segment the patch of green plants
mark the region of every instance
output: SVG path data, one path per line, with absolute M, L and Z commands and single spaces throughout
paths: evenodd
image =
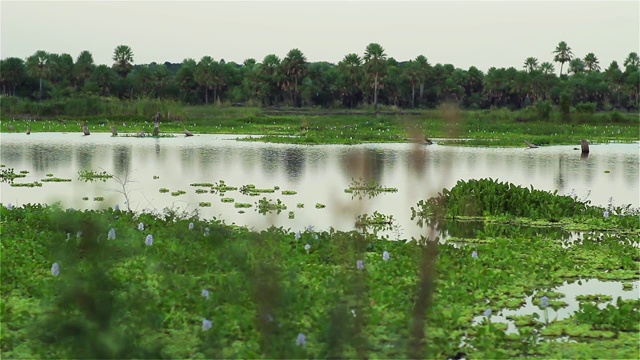
M 295 212 L 293 211 L 289 211 L 288 216 L 289 219 L 295 219 Z
M 189 185 L 195 187 L 212 187 L 215 185 L 211 183 L 193 183 Z
M 283 192 L 282 190 L 282 195 L 296 195 L 297 193 L 296 191 L 290 190 L 284 190 Z
M 396 188 L 384 187 L 378 184 L 373 180 L 366 181 L 363 179 L 356 180 L 352 178 L 352 182 L 347 189 L 344 189 L 345 193 L 350 193 L 353 197 L 358 196 L 361 200 L 365 194 L 367 197 L 372 198 L 382 193 L 391 192 L 396 192 L 399 190 Z
M 30 172 L 27 170 L 22 170 L 21 169 L 20 174 L 27 174 Z
M 326 205 L 325 205 L 321 203 L 316 203 L 315 208 L 317 209 L 321 209 L 326 208 Z
M 260 194 L 269 193 L 273 193 L 276 191 L 272 188 L 267 188 L 263 189 L 257 188 L 252 184 L 246 184 L 248 185 L 243 185 L 239 190 L 241 194 L 252 196 L 259 196 Z
M 302 203 L 298 203 L 297 206 L 297 208 L 304 208 L 304 204 Z
M 14 169 L 12 168 L 3 168 L 0 172 L 0 181 L 5 182 L 12 182 L 14 179 L 19 178 L 24 178 L 27 176 L 24 174 L 19 173 L 19 174 L 15 173 Z
M 176 190 L 178 191 L 171 192 L 171 196 L 178 196 L 186 194 L 186 191 L 180 190 Z
M 98 172 L 91 170 L 82 170 L 78 172 L 79 178 L 79 180 L 87 182 L 99 181 L 103 181 L 104 182 L 109 179 L 113 178 L 113 175 L 110 174 L 105 171 L 99 172 Z
M 71 182 L 72 180 L 73 179 L 69 179 L 54 177 L 48 177 L 40 180 L 42 181 L 40 182 Z
M 96 197 L 94 197 L 93 200 L 96 201 L 104 201 L 104 197 L 100 196 Z
M 154 181 L 155 180 L 159 179 L 159 176 L 155 175 L 153 177 Z
M 374 211 L 372 215 L 365 214 L 359 215 L 356 219 L 356 227 L 371 226 L 387 226 L 393 223 L 393 215 L 387 215 L 377 212 L 379 211 Z
M 619 296 L 614 304 L 609 304 L 601 310 L 598 305 L 590 302 L 583 302 L 579 304 L 579 309 L 575 314 L 576 322 L 589 325 L 593 330 L 603 330 L 636 332 L 640 332 L 640 300 L 624 300 Z
M 197 194 L 201 194 L 208 193 L 208 190 L 204 189 L 196 189 L 195 192 Z
M 226 198 L 221 198 L 221 202 L 226 203 L 233 203 L 235 200 L 232 198 L 224 197 Z
M 256 204 L 256 209 L 259 213 L 264 215 L 271 212 L 275 211 L 279 214 L 282 211 L 287 209 L 286 205 L 278 198 L 275 202 L 272 200 L 265 197 L 259 200 Z
M 85 196 L 81 198 L 83 199 L 81 200 L 88 201 L 89 199 L 89 197 Z
M 33 181 L 35 182 L 24 183 L 20 183 L 12 182 L 10 184 L 11 187 L 42 187 L 42 183 L 37 181 Z
M 167 193 L 171 191 L 167 188 L 160 188 L 159 191 L 161 193 Z
M 575 297 L 576 301 L 583 302 L 602 303 L 607 302 L 613 300 L 612 296 L 608 295 L 598 294 L 590 294 L 588 295 L 578 295 Z
M 249 208 L 253 206 L 252 204 L 248 203 L 244 203 L 236 202 L 234 205 L 235 208 Z
M 47 173 L 46 176 L 49 177 L 53 177 L 53 174 L 51 173 Z
M 228 191 L 235 191 L 239 189 L 236 187 L 227 185 L 224 181 L 225 180 L 220 180 L 220 181 L 214 184 L 211 189 L 211 193 L 218 193 L 223 194 Z
M 211 202 L 199 202 L 199 207 L 211 207 Z
M 633 289 L 633 284 L 631 283 L 623 283 L 622 286 L 624 291 L 629 291 Z

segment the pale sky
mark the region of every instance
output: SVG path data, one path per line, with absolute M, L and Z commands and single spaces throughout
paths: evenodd
M 75 60 L 81 51 L 90 50 L 96 63 L 111 65 L 114 48 L 124 43 L 133 49 L 135 64 L 162 63 L 166 61 L 178 63 L 189 57 L 198 60 L 205 55 L 240 63 L 247 58 L 255 58 L 259 63 L 268 54 L 275 54 L 282 58 L 293 48 L 299 48 L 310 61 L 325 61 L 336 63 L 349 53 L 363 54 L 366 46 L 373 41 L 381 44 L 388 56 L 400 61 L 412 59 L 421 54 L 426 56 L 432 65 L 449 63 L 464 69 L 474 66 L 485 72 L 490 66 L 522 68 L 525 59 L 531 55 L 540 61 L 553 61 L 552 53 L 559 41 L 566 41 L 575 55 L 582 58 L 589 52 L 595 53 L 604 69 L 613 59 L 621 64 L 630 52 L 640 52 L 640 1 L 569 1 L 563 2 L 541 1 L 300 1 L 194 1 L 14 1 L 2 0 L 0 4 L 1 32 L 0 58 L 17 57 L 24 59 L 39 50 L 57 53 L 69 53 Z

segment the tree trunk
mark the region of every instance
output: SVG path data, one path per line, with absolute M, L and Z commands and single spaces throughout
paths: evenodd
M 415 108 L 415 86 L 416 85 L 412 84 L 412 108 Z
M 378 78 L 377 73 L 374 77 L 374 109 L 377 116 L 378 113 L 377 98 L 378 82 Z
M 43 87 L 42 78 L 41 76 L 39 80 L 40 96 L 40 100 L 42 100 L 43 92 Z
M 205 87 L 205 104 L 208 104 L 208 87 Z

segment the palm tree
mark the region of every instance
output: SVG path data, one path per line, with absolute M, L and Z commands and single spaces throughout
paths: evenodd
M 430 71 L 431 67 L 427 59 L 424 55 L 420 55 L 415 58 L 416 65 L 418 69 L 420 78 L 420 85 L 419 96 L 421 100 L 424 93 L 424 86 L 429 76 Z
M 51 67 L 50 54 L 43 50 L 39 50 L 34 54 L 27 59 L 26 66 L 27 71 L 31 76 L 38 77 L 39 79 L 40 101 L 43 96 L 43 78 L 45 78 L 49 75 Z
M 561 63 L 560 74 L 561 76 L 562 74 L 562 70 L 564 63 L 568 62 L 569 61 L 573 58 L 573 54 L 570 47 L 568 47 L 567 43 L 563 41 L 561 41 L 558 45 L 553 53 L 555 54 L 554 61 L 559 62 Z
M 362 68 L 362 60 L 356 53 L 351 53 L 346 55 L 338 64 L 338 69 L 340 74 L 346 85 L 346 94 L 349 99 L 349 108 L 353 107 L 353 99 L 360 90 L 360 85 L 363 79 Z
M 91 76 L 95 68 L 94 61 L 91 53 L 85 50 L 80 53 L 75 62 L 73 72 L 74 78 L 76 82 L 76 86 L 80 87 L 85 85 L 87 81 Z
M 3 94 L 13 96 L 16 94 L 16 87 L 26 81 L 24 60 L 18 58 L 12 57 L 0 61 L 0 77 L 2 82 Z
M 265 103 L 271 103 L 280 97 L 279 93 L 282 88 L 283 84 L 280 68 L 281 61 L 279 57 L 274 54 L 270 54 L 265 56 L 259 70 L 259 92 Z
M 630 67 L 638 69 L 640 66 L 640 58 L 636 52 L 631 52 L 625 60 L 623 64 L 626 68 Z
M 524 67 L 529 73 L 530 73 L 535 70 L 538 69 L 538 60 L 534 57 L 529 57 L 525 60 Z
M 585 56 L 584 61 L 584 65 L 587 71 L 591 72 L 596 71 L 596 72 L 600 70 L 599 61 L 595 55 L 594 53 L 589 53 Z
M 295 48 L 288 52 L 287 56 L 283 59 L 282 64 L 283 69 L 285 74 L 291 79 L 292 79 L 294 84 L 293 89 L 293 100 L 294 106 L 299 106 L 298 97 L 298 84 L 303 80 L 307 73 L 307 67 L 306 58 L 300 50 Z
M 405 65 L 404 70 L 406 78 L 408 79 L 411 85 L 411 104 L 412 108 L 415 108 L 415 87 L 420 81 L 420 71 L 417 63 L 410 60 L 408 64 Z
M 115 48 L 113 57 L 112 58 L 115 62 L 113 66 L 120 76 L 124 78 L 128 75 L 132 68 L 133 57 L 134 55 L 131 48 L 126 45 L 120 45 Z
M 374 108 L 377 115 L 378 112 L 377 99 L 379 83 L 385 72 L 385 65 L 387 56 L 384 52 L 382 46 L 376 43 L 370 43 L 366 48 L 364 58 L 365 66 L 365 70 L 369 76 L 373 77 L 374 97 Z
M 208 91 L 215 86 L 215 67 L 213 58 L 209 56 L 203 56 L 196 66 L 195 74 L 195 78 L 199 85 L 205 87 L 205 104 L 208 104 Z
M 609 84 L 609 88 L 616 93 L 617 97 L 617 105 L 620 106 L 620 92 L 622 85 L 623 80 L 623 76 L 622 72 L 619 67 L 618 63 L 616 61 L 612 61 L 610 65 L 605 71 L 605 78 Z
M 585 65 L 581 58 L 573 58 L 569 63 L 568 73 L 577 74 L 581 73 L 585 70 Z
M 546 101 L 550 87 L 552 79 L 554 76 L 555 69 L 553 64 L 549 62 L 543 62 L 540 66 L 540 70 L 544 76 L 544 98 Z

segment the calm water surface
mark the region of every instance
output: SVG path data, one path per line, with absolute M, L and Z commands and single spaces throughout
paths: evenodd
M 296 230 L 311 225 L 322 231 L 332 227 L 341 230 L 352 230 L 357 215 L 376 211 L 395 216 L 397 229 L 391 237 L 407 239 L 427 234 L 411 220 L 410 208 L 420 200 L 433 196 L 444 188 L 452 187 L 458 180 L 488 177 L 535 188 L 586 197 L 594 204 L 605 206 L 611 197 L 616 205 L 629 203 L 635 207 L 640 206 L 639 173 L 639 144 L 620 144 L 592 145 L 590 155 L 585 158 L 571 146 L 552 146 L 529 150 L 522 148 L 485 148 L 430 146 L 407 144 L 372 144 L 353 146 L 330 145 L 307 146 L 234 141 L 236 136 L 221 135 L 179 136 L 163 139 L 112 137 L 108 134 L 93 134 L 87 137 L 80 134 L 36 133 L 28 136 L 24 134 L 1 134 L 0 162 L 15 171 L 28 170 L 27 177 L 16 182 L 41 181 L 49 173 L 61 178 L 72 178 L 71 183 L 43 183 L 43 187 L 31 188 L 10 187 L 6 182 L 1 184 L 1 202 L 16 204 L 61 202 L 68 207 L 84 209 L 98 209 L 118 205 L 124 209 L 124 197 L 115 189 L 121 189 L 116 181 L 86 183 L 78 180 L 79 170 L 107 171 L 123 178 L 130 172 L 131 209 L 136 210 L 160 210 L 173 206 L 190 211 L 197 209 L 203 218 L 218 217 L 230 223 L 261 229 L 274 225 Z M 224 196 L 255 205 L 241 215 L 232 203 L 222 203 L 218 194 L 197 194 L 190 184 L 198 182 L 216 182 L 223 180 L 230 186 L 254 184 L 259 188 L 281 187 L 278 192 L 263 195 L 271 199 L 281 199 L 289 209 L 279 214 L 260 215 L 254 208 L 260 197 L 245 196 L 236 191 L 228 192 Z M 381 185 L 400 189 L 397 193 L 382 194 L 372 199 L 354 199 L 344 191 L 354 178 L 373 179 Z M 164 187 L 171 191 L 184 190 L 186 194 L 176 197 L 158 191 Z M 281 195 L 280 190 L 296 190 L 298 195 Z M 198 202 L 211 201 L 212 207 L 198 208 Z M 326 209 L 315 209 L 315 203 L 326 204 Z M 104 202 L 92 201 L 95 196 L 104 196 Z M 290 210 L 295 212 L 295 219 L 287 218 Z M 297 203 L 305 203 L 303 210 L 296 207 Z

